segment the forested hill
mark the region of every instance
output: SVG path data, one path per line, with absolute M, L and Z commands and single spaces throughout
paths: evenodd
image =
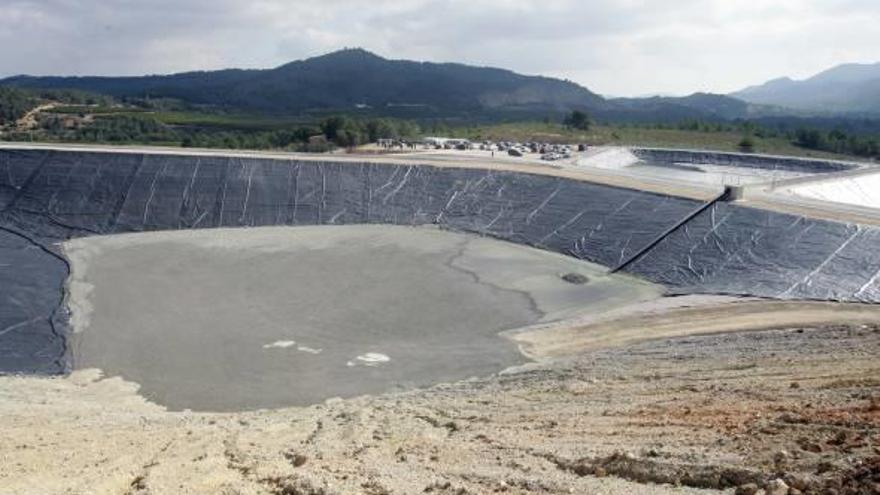
M 681 98 L 626 99 L 608 100 L 573 82 L 546 77 L 521 75 L 508 70 L 449 63 L 433 63 L 386 59 L 361 49 L 346 49 L 325 55 L 295 62 L 267 70 L 228 70 L 184 73 L 164 76 L 120 77 L 42 77 L 18 76 L 4 80 L 0 83 L 27 88 L 73 89 L 114 96 L 121 99 L 172 98 L 196 105 L 203 105 L 255 114 L 300 115 L 307 113 L 356 113 L 414 118 L 455 117 L 476 120 L 555 118 L 574 110 L 582 110 L 597 118 L 616 121 L 677 121 L 683 119 L 736 119 L 750 116 L 750 106 L 736 99 L 724 96 L 699 94 Z
M 372 110 L 378 113 L 421 112 L 434 114 L 501 111 L 564 112 L 574 109 L 599 110 L 606 104 L 603 98 L 574 83 L 551 78 L 521 75 L 507 70 L 452 64 L 427 63 L 386 59 L 360 49 L 347 49 L 322 56 L 294 62 L 273 69 L 261 70 L 230 70 L 184 73 L 165 76 L 123 77 L 41 77 L 17 76 L 0 82 L 21 87 L 78 89 L 118 97 L 145 98 L 176 98 L 190 103 L 232 108 L 262 113 L 295 114 L 312 111 L 339 111 Z

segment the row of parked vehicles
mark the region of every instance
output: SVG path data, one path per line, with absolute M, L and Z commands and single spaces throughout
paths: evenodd
M 513 142 L 505 142 L 493 143 L 485 142 L 481 145 L 481 149 L 489 149 L 487 150 L 506 152 L 511 156 L 519 157 L 528 154 L 540 154 L 541 159 L 547 161 L 553 161 L 571 158 L 573 151 L 573 146 L 565 144 L 557 144 L 534 142 L 519 143 Z M 587 146 L 582 144 L 577 146 L 578 151 L 586 151 Z
M 553 161 L 571 158 L 575 148 L 574 146 L 565 144 L 555 144 L 543 142 L 486 141 L 476 143 L 463 139 L 439 138 L 425 138 L 423 144 L 430 148 L 454 150 L 467 150 L 476 149 L 487 151 L 506 153 L 511 156 L 519 157 L 531 154 L 539 154 L 542 160 Z M 587 151 L 587 144 L 576 145 L 577 151 Z

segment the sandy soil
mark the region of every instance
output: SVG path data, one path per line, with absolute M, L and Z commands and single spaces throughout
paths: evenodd
M 60 106 L 58 103 L 50 103 L 46 104 L 40 105 L 29 111 L 16 122 L 16 129 L 19 131 L 25 131 L 35 129 L 38 125 L 38 118 L 40 113 L 47 111 Z
M 595 316 L 590 315 L 553 324 L 535 326 L 520 330 L 506 332 L 508 336 L 519 343 L 522 351 L 533 359 L 545 359 L 614 346 L 621 346 L 647 339 L 657 339 L 692 335 L 806 326 L 871 324 L 880 321 L 880 305 L 848 304 L 808 301 L 779 301 L 719 296 L 691 295 L 679 297 L 670 297 L 623 307 Z
M 790 325 L 780 321 L 781 329 L 656 339 L 650 333 L 613 340 L 571 348 L 572 353 L 496 376 L 405 393 L 331 401 L 311 407 L 233 414 L 171 413 L 138 397 L 134 385 L 84 370 L 64 379 L 0 377 L 0 494 L 94 493 L 303 494 L 656 493 L 699 493 L 766 486 L 774 493 L 876 493 L 880 466 L 880 324 Z M 797 490 L 772 491 L 784 484 Z M 788 314 L 808 314 L 792 306 Z M 853 319 L 875 317 L 869 311 Z M 838 308 L 824 308 L 828 317 Z

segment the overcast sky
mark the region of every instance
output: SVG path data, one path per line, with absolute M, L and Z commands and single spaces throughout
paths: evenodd
M 542 74 L 570 79 L 605 95 L 687 94 L 697 91 L 727 92 L 783 75 L 803 78 L 842 62 L 880 62 L 880 0 L 373 0 L 369 1 L 325 0 L 0 0 L 0 76 L 24 73 L 43 75 L 134 75 L 232 67 L 264 68 L 346 47 L 362 47 L 389 58 L 457 62 L 502 67 L 529 74 Z

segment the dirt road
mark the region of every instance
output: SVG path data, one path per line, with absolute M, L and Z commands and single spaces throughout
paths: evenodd
M 696 295 L 662 299 L 622 308 L 604 314 L 597 319 L 588 317 L 582 321 L 572 320 L 510 332 L 509 337 L 518 342 L 526 355 L 537 360 L 572 355 L 597 349 L 626 345 L 650 339 L 672 338 L 689 335 L 810 326 L 870 324 L 880 322 L 880 306 L 867 304 L 847 304 L 813 301 L 783 301 Z
M 46 104 L 40 105 L 30 110 L 16 122 L 16 129 L 19 131 L 25 131 L 35 129 L 38 125 L 38 117 L 39 113 L 61 106 L 57 103 L 48 103 Z

